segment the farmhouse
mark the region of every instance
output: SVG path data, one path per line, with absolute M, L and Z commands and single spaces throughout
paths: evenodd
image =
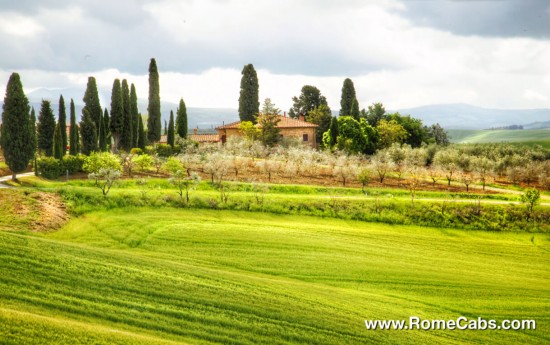
M 313 147 L 317 147 L 316 138 L 316 130 L 318 125 L 306 122 L 302 116 L 298 119 L 291 118 L 283 115 L 279 115 L 279 120 L 277 127 L 279 128 L 281 137 L 291 137 L 298 138 L 307 144 Z M 221 142 L 226 143 L 227 139 L 233 136 L 241 136 L 243 135 L 240 130 L 241 121 L 237 121 L 229 124 L 220 126 L 216 128 Z

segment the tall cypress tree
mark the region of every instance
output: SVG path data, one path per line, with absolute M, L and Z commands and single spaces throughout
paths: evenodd
M 123 102 L 122 97 L 121 84 L 119 79 L 115 79 L 113 85 L 111 99 L 110 122 L 111 134 L 113 138 L 114 146 L 114 151 L 117 152 L 119 148 L 120 143 L 123 130 L 124 122 L 124 115 Z
M 250 121 L 255 122 L 255 117 L 259 112 L 259 86 L 257 74 L 252 64 L 248 64 L 243 67 L 240 87 L 239 108 L 239 116 L 242 121 Z
M 355 97 L 352 102 L 352 106 L 351 109 L 350 114 L 355 120 L 359 121 L 360 117 L 360 113 L 358 101 Z
M 70 106 L 70 121 L 69 144 L 69 154 L 74 156 L 78 154 L 79 150 L 78 139 L 79 139 L 78 134 L 78 128 L 76 122 L 76 116 L 75 107 L 73 99 L 71 99 Z
M 122 149 L 129 152 L 133 145 L 133 139 L 132 134 L 133 124 L 131 116 L 130 101 L 130 92 L 127 80 L 125 78 L 122 82 L 122 88 L 123 114 L 123 126 L 121 138 L 121 145 Z
M 62 159 L 64 155 L 63 144 L 62 131 L 60 122 L 55 127 L 53 145 L 53 156 L 57 159 Z
M 337 142 L 337 138 L 339 134 L 338 122 L 336 117 L 332 117 L 332 118 L 329 130 L 330 129 L 331 142 L 331 146 L 334 146 Z
M 80 129 L 82 140 L 81 152 L 86 155 L 90 155 L 92 152 L 97 151 L 98 146 L 97 133 L 96 127 L 91 115 L 87 109 L 83 109 L 83 113 L 82 120 L 80 124 Z
M 187 137 L 188 129 L 188 124 L 186 106 L 184 101 L 181 97 L 177 111 L 176 120 L 176 132 L 178 136 L 184 139 L 188 138 Z
M 110 119 L 109 114 L 107 108 L 104 109 L 103 121 L 105 133 L 106 150 L 107 148 L 108 152 L 111 148 L 111 143 L 112 139 L 110 127 Z
M 58 122 L 61 129 L 61 145 L 63 153 L 63 157 L 64 156 L 66 152 L 67 142 L 66 121 L 66 110 L 63 95 L 60 95 L 59 103 Z
M 12 179 L 16 180 L 17 173 L 24 172 L 35 153 L 31 130 L 32 127 L 29 112 L 30 109 L 28 100 L 24 93 L 22 84 L 18 73 L 12 73 L 9 79 L 3 104 L 2 121 L 0 140 L 6 163 L 12 172 Z
M 107 150 L 106 149 L 106 130 L 103 119 L 103 112 L 99 118 L 99 126 L 97 131 L 98 139 L 98 150 L 102 152 Z
M 170 113 L 170 118 L 168 126 L 167 139 L 167 143 L 173 148 L 175 144 L 175 134 L 174 115 L 172 109 Z
M 102 115 L 102 108 L 100 104 L 98 92 L 95 77 L 89 76 L 87 86 L 83 99 L 84 103 L 84 107 L 89 113 L 94 124 L 96 128 L 96 136 L 100 137 L 99 136 L 100 123 L 100 119 Z
M 37 129 L 38 135 L 38 148 L 44 155 L 49 156 L 53 156 L 53 142 L 54 134 L 56 123 L 55 118 L 53 112 L 51 108 L 50 101 L 46 100 L 42 100 L 40 113 L 39 113 Z
M 351 115 L 353 101 L 356 97 L 356 93 L 355 90 L 354 85 L 351 79 L 346 78 L 343 84 L 341 96 L 341 102 L 340 100 L 341 107 L 339 115 L 342 116 L 346 116 Z
M 138 147 L 139 135 L 138 131 L 139 131 L 138 117 L 139 115 L 136 90 L 134 85 L 132 82 L 130 89 L 130 110 L 131 120 L 130 118 L 132 133 L 132 138 L 133 140 L 132 147 Z
M 30 117 L 30 124 L 31 130 L 30 128 L 31 136 L 31 142 L 34 152 L 36 151 L 37 147 L 37 139 L 36 122 L 36 118 L 35 111 L 34 107 L 32 107 Z
M 153 57 L 150 62 L 149 69 L 149 83 L 148 112 L 147 135 L 149 142 L 159 142 L 161 135 L 161 121 L 160 96 L 159 75 L 155 59 Z
M 138 132 L 139 134 L 137 147 L 138 147 L 143 150 L 145 150 L 146 142 L 146 135 L 144 129 L 143 121 L 141 115 L 142 114 L 138 114 Z

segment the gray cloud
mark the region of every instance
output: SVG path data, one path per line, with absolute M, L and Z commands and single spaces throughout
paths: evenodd
M 515 37 L 550 38 L 550 2 L 546 0 L 480 0 L 428 1 L 411 0 L 403 2 L 407 9 L 403 14 L 416 25 L 432 27 L 461 35 L 472 35 L 494 37 Z

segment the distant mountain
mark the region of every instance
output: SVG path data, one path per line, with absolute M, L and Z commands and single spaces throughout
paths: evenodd
M 550 121 L 546 121 L 542 122 L 538 121 L 539 122 L 528 123 L 530 124 L 523 125 L 524 129 L 550 129 Z
M 528 128 L 525 124 L 537 122 L 541 122 L 547 125 L 550 120 L 550 109 L 515 109 L 511 110 L 482 108 L 464 104 L 441 104 L 437 105 L 428 105 L 419 107 L 397 110 L 403 115 L 409 114 L 414 117 L 422 119 L 425 124 L 429 125 L 438 123 L 445 128 L 452 129 L 482 129 L 515 125 L 523 125 L 527 130 Z

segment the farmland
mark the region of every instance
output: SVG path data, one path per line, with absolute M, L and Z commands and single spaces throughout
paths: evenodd
M 57 232 L 33 233 L 12 230 L 1 232 L 0 317 L 4 326 L 0 336 L 9 342 L 104 343 L 322 343 L 326 344 L 359 343 L 465 343 L 474 342 L 515 343 L 545 343 L 550 337 L 547 309 L 549 305 L 548 271 L 550 242 L 547 234 L 469 232 L 410 226 L 397 226 L 312 217 L 229 211 L 135 208 L 120 208 L 111 210 L 90 212 L 72 220 Z M 521 318 L 537 320 L 537 331 L 366 331 L 363 319 L 405 319 L 412 315 L 432 319 L 450 319 L 462 316 L 491 319 Z
M 459 143 L 496 143 L 500 142 L 515 143 L 521 143 L 529 145 L 540 145 L 546 148 L 550 148 L 550 130 L 546 129 L 542 129 L 538 130 L 448 130 L 452 142 Z

